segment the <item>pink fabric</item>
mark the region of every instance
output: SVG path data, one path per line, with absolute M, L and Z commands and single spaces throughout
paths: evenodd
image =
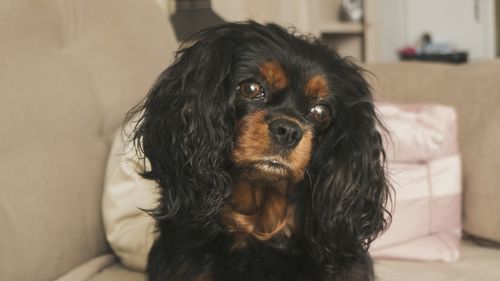
M 458 152 L 457 131 L 457 116 L 455 110 L 451 107 L 432 104 L 400 104 L 378 103 L 377 108 L 384 124 L 389 131 L 390 137 L 384 134 L 384 139 L 387 156 L 390 162 L 403 163 L 410 163 L 425 162 L 434 159 L 456 154 Z
M 459 256 L 459 243 L 461 231 L 461 163 L 458 151 L 456 114 L 453 108 L 437 105 L 411 105 L 379 104 L 378 108 L 381 119 L 392 137 L 384 136 L 385 144 L 388 155 L 388 172 L 395 190 L 395 199 L 390 207 L 393 211 L 392 223 L 389 229 L 373 243 L 370 252 L 376 258 L 406 259 L 428 261 L 455 261 Z

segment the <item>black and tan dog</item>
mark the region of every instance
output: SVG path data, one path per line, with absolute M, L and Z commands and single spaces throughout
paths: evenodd
M 174 62 L 161 75 L 144 102 L 131 112 L 130 116 L 140 116 L 133 137 L 139 151 L 150 163 L 152 168 L 142 176 L 157 181 L 162 195 L 158 208 L 149 211 L 157 220 L 158 237 L 150 253 L 147 268 L 150 281 L 214 281 L 373 280 L 373 269 L 367 250 L 371 242 L 387 225 L 385 204 L 389 196 L 389 188 L 384 172 L 384 153 L 369 86 L 362 76 L 362 69 L 324 46 L 316 40 L 291 34 L 278 26 L 247 22 L 226 24 L 199 32 L 181 47 Z

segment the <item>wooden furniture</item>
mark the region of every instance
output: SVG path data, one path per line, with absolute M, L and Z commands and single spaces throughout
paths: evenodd
M 350 22 L 341 20 L 341 0 L 312 0 L 309 13 L 310 17 L 310 22 L 311 32 L 319 36 L 329 45 L 337 49 L 342 56 L 351 56 L 361 62 L 374 62 L 376 54 L 376 35 L 374 27 L 374 8 L 376 4 L 376 0 L 364 1 L 363 17 L 361 21 Z

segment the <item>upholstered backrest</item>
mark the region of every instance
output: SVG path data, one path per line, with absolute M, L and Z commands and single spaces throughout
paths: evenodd
M 494 60 L 460 65 L 420 63 L 385 64 L 370 65 L 366 68 L 374 74 L 371 78 L 376 92 L 380 99 L 396 102 L 421 102 L 426 103 L 433 102 L 453 106 L 457 109 L 458 117 L 459 144 L 463 162 L 464 206 L 464 231 L 475 236 L 500 242 L 500 111 L 498 107 L 500 103 L 500 60 Z
M 153 1 L 117 0 L 22 0 L 2 0 L 0 4 L 0 225 L 0 280 L 52 280 L 74 267 L 108 250 L 103 233 L 100 215 L 101 192 L 109 142 L 125 112 L 143 97 L 156 77 L 171 59 L 171 55 L 177 44 L 167 25 L 166 17 Z

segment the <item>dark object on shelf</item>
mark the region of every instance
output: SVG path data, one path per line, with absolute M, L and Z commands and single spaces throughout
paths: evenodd
M 423 61 L 442 62 L 459 64 L 462 63 L 466 63 L 468 60 L 468 52 L 452 52 L 454 53 L 436 54 L 431 54 L 427 53 L 421 54 L 410 54 L 400 53 L 400 59 L 404 61 L 412 60 Z
M 464 51 L 457 51 L 453 48 L 452 48 L 451 44 L 446 42 L 442 43 L 434 43 L 431 33 L 423 33 L 420 39 L 420 43 L 418 48 L 412 47 L 404 47 L 398 51 L 400 59 L 403 60 L 415 60 L 419 61 L 440 62 L 460 64 L 461 63 L 466 63 L 468 59 L 468 52 Z
M 227 22 L 214 12 L 211 7 L 211 0 L 175 0 L 176 6 L 175 13 L 170 16 L 170 18 L 176 37 L 180 41 L 185 41 L 190 35 L 203 28 L 221 24 Z

